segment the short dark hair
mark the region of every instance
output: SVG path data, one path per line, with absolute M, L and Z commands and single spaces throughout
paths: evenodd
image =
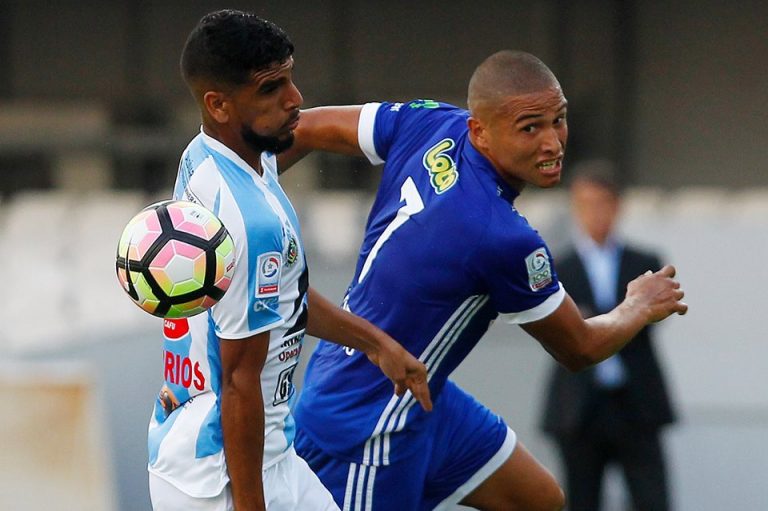
M 559 88 L 559 83 L 551 70 L 537 57 L 529 53 L 518 50 L 503 50 L 495 53 L 484 60 L 474 71 L 469 81 L 467 99 L 469 110 L 474 114 L 474 110 L 482 103 L 495 103 L 511 95 L 517 95 L 538 92 L 554 86 Z
M 294 47 L 287 34 L 278 26 L 251 13 L 227 9 L 209 13 L 203 17 L 189 35 L 183 49 L 180 64 L 182 76 L 188 85 L 200 79 L 232 86 L 239 86 L 248 82 L 253 71 L 261 70 L 275 63 L 283 62 L 293 54 Z
M 616 196 L 621 196 L 623 191 L 623 187 L 617 174 L 617 167 L 612 160 L 601 158 L 593 158 L 580 161 L 573 166 L 572 175 L 570 182 L 571 187 L 574 183 L 581 182 L 585 182 L 597 185 L 608 190 Z

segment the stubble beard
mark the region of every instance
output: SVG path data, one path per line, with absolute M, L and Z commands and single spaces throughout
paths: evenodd
M 285 151 L 293 145 L 295 135 L 291 132 L 283 138 L 271 136 L 263 136 L 258 134 L 247 126 L 243 126 L 241 130 L 241 135 L 243 139 L 250 148 L 259 153 L 267 151 L 273 154 L 278 154 Z

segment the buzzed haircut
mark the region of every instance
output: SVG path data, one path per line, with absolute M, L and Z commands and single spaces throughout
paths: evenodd
M 283 62 L 293 54 L 294 46 L 285 32 L 276 25 L 253 14 L 235 10 L 226 9 L 210 13 L 203 17 L 189 35 L 183 49 L 180 64 L 182 76 L 187 84 L 192 88 L 193 82 L 202 81 L 232 86 L 239 86 L 248 82 L 253 72 L 264 69 L 274 64 Z
M 539 59 L 533 55 L 523 51 L 513 50 L 502 50 L 486 58 L 475 70 L 470 80 L 468 88 L 468 107 L 471 113 L 483 103 L 493 103 L 506 97 L 538 92 L 553 87 L 559 87 L 559 82 L 550 69 Z

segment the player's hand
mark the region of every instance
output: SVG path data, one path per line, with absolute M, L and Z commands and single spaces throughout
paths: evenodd
M 395 393 L 399 396 L 404 395 L 406 391 L 410 391 L 413 396 L 421 405 L 424 410 L 428 412 L 432 410 L 432 402 L 428 382 L 426 366 L 406 350 L 393 339 L 389 338 L 387 342 L 382 342 L 378 350 L 367 354 L 368 358 L 381 369 L 384 374 L 392 381 L 395 387 Z
M 674 313 L 682 315 L 688 311 L 688 305 L 682 301 L 684 294 L 679 282 L 675 280 L 676 270 L 673 265 L 667 265 L 655 273 L 649 271 L 633 280 L 628 285 L 626 299 L 633 307 L 638 307 L 646 310 L 649 322 L 659 322 Z

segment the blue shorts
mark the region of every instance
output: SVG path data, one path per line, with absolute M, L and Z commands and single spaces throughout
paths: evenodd
M 372 511 L 449 509 L 457 504 L 501 466 L 512 454 L 516 441 L 515 433 L 507 427 L 503 420 L 453 383 L 448 381 L 429 415 L 429 435 L 421 435 L 418 441 L 423 443 L 422 449 L 410 456 L 385 466 L 376 466 L 353 463 L 328 454 L 299 429 L 295 441 L 297 451 L 317 474 L 342 510 L 358 510 Z M 398 434 L 408 435 L 407 431 Z

